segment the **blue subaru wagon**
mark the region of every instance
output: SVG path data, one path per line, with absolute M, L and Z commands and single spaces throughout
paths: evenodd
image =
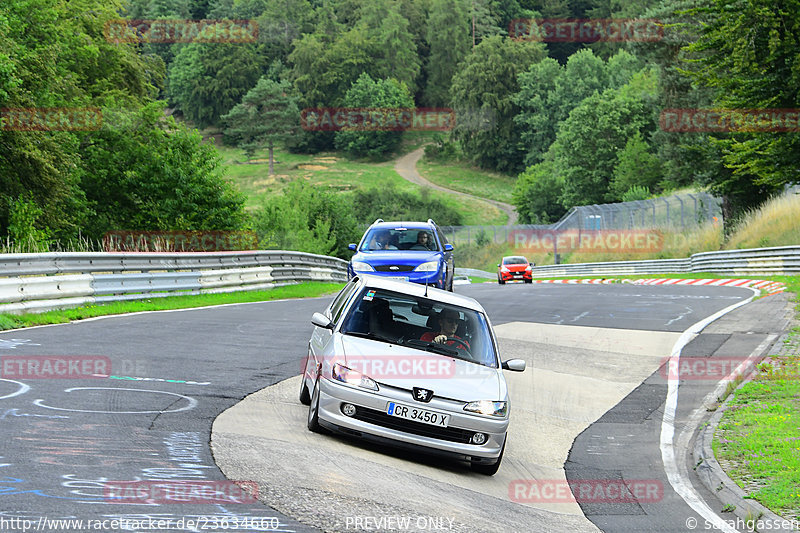
M 356 252 L 348 265 L 348 277 L 352 278 L 357 274 L 368 274 L 400 280 L 430 285 L 442 289 L 452 291 L 454 270 L 453 245 L 448 243 L 444 234 L 431 218 L 426 222 L 388 222 L 378 219 L 367 230 L 358 245 L 350 243 L 349 248 Z

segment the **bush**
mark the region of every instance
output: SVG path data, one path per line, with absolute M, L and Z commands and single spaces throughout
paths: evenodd
M 353 192 L 353 208 L 356 219 L 360 222 L 370 224 L 377 218 L 388 220 L 425 221 L 431 217 L 438 225 L 461 225 L 463 220 L 461 213 L 445 204 L 441 201 L 430 197 L 429 189 L 423 189 L 420 196 L 398 190 L 393 186 L 379 188 L 375 187 L 367 190 L 360 189 Z

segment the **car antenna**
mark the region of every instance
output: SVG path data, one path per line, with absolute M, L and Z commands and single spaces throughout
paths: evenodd
M 425 284 L 425 290 L 424 297 L 428 298 L 428 284 L 426 279 Z

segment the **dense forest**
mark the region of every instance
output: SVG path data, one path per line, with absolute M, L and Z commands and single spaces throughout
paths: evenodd
M 517 176 L 514 199 L 522 222 L 549 223 L 575 205 L 639 199 L 687 187 L 708 190 L 723 197 L 727 216 L 759 204 L 786 184 L 800 180 L 800 148 L 796 114 L 781 112 L 782 127 L 737 126 L 729 129 L 664 127 L 664 110 L 790 110 L 800 107 L 800 0 L 4 0 L 0 10 L 0 237 L 6 242 L 32 241 L 44 248 L 82 238 L 97 239 L 110 230 L 257 230 L 264 246 L 289 247 L 301 242 L 312 252 L 344 254 L 360 223 L 399 203 L 424 213 L 426 200 L 401 195 L 353 210 L 352 199 L 298 185 L 253 214 L 244 212 L 244 197 L 227 182 L 215 147 L 201 139 L 198 129 L 215 128 L 248 153 L 278 145 L 295 152 L 337 151 L 354 158 L 387 158 L 397 147 L 403 131 L 311 131 L 300 127 L 299 110 L 314 108 L 450 108 L 456 118 L 454 129 L 437 135 L 428 156 L 467 161 L 475 166 Z M 636 19 L 658 23 L 657 39 L 542 39 L 513 32 L 520 21 Z M 232 40 L 196 37 L 169 42 L 155 38 L 153 20 L 244 20 L 252 31 Z M 99 110 L 103 120 L 88 127 L 19 127 L 18 113 L 33 109 Z M 152 22 L 125 26 L 120 38 L 119 19 Z M 303 231 L 287 237 L 289 227 Z

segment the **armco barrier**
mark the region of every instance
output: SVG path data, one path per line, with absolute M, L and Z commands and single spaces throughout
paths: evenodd
M 273 287 L 305 281 L 346 282 L 346 262 L 337 258 L 292 251 L 254 251 L 248 252 L 210 253 L 204 252 L 182 253 L 108 253 L 104 252 L 24 254 L 0 254 L 0 313 L 36 312 L 104 302 L 170 296 L 178 294 L 196 294 L 268 289 Z
M 553 277 L 607 275 L 645 275 L 671 273 L 714 273 L 738 276 L 791 275 L 800 273 L 800 246 L 786 246 L 780 247 L 706 252 L 695 254 L 686 259 L 675 259 L 632 261 L 536 266 L 533 271 L 534 277 Z

